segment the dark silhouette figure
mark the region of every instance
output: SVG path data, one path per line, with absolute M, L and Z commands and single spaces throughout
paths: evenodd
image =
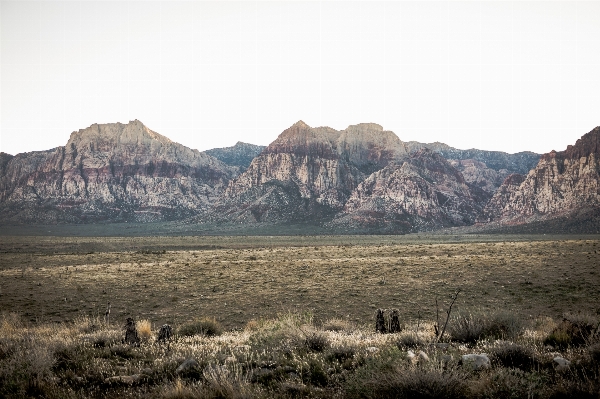
M 385 321 L 384 310 L 382 309 L 377 309 L 376 318 L 376 332 L 382 333 L 382 334 L 386 333 L 386 325 Z
M 389 332 L 392 333 L 396 333 L 401 331 L 401 328 L 399 318 L 399 312 L 397 309 L 393 309 L 391 313 L 390 327 Z
M 135 345 L 139 345 L 140 339 L 137 332 L 136 325 L 136 324 L 133 318 L 129 317 L 126 321 L 125 330 L 125 338 L 124 342 L 127 344 Z

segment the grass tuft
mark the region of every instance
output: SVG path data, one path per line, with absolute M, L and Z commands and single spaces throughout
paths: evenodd
M 198 319 L 183 325 L 179 327 L 178 331 L 178 335 L 185 336 L 204 335 L 210 337 L 221 335 L 223 332 L 223 328 L 221 324 L 213 318 L 201 318 L 203 319 Z
M 152 339 L 153 335 L 152 328 L 150 321 L 146 320 L 140 320 L 136 322 L 136 327 L 138 335 L 142 342 L 148 342 Z

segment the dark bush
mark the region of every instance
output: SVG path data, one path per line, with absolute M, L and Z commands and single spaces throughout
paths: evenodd
M 179 327 L 178 331 L 178 335 L 185 336 L 204 335 L 208 337 L 221 335 L 223 331 L 222 325 L 217 321 L 213 318 L 203 318 L 201 319 L 195 320 Z
M 309 368 L 302 376 L 304 382 L 308 381 L 312 385 L 322 387 L 327 386 L 328 382 L 328 377 L 322 366 L 319 362 L 313 360 L 309 364 Z
M 348 391 L 348 396 L 352 398 L 409 398 L 414 399 L 445 398 L 449 399 L 460 398 L 468 398 L 469 390 L 462 376 L 453 372 L 445 372 L 436 370 L 416 369 L 409 369 L 392 372 L 376 373 L 371 375 L 368 379 L 361 381 L 355 381 L 356 384 L 352 385 Z
M 333 348 L 327 357 L 327 360 L 332 361 L 336 361 L 342 363 L 346 361 L 346 360 L 350 360 L 354 358 L 356 351 L 353 347 L 344 346 L 340 347 Z
M 532 350 L 526 347 L 508 342 L 504 342 L 493 348 L 490 352 L 490 356 L 492 361 L 501 365 L 504 367 L 522 369 L 520 370 L 528 371 L 535 367 L 538 362 Z
M 305 343 L 308 349 L 317 352 L 323 352 L 329 345 L 329 340 L 324 334 L 320 333 L 313 333 L 306 336 Z
M 473 343 L 484 338 L 515 338 L 520 334 L 523 328 L 523 323 L 516 315 L 506 312 L 500 312 L 487 315 L 479 314 L 459 315 L 453 318 L 448 326 L 448 331 L 454 341 L 467 343 Z
M 396 342 L 396 346 L 401 350 L 406 349 L 413 349 L 425 345 L 425 341 L 416 334 L 411 332 L 410 334 L 406 334 L 400 337 Z
M 586 345 L 593 339 L 598 327 L 598 320 L 593 316 L 582 314 L 567 314 L 564 317 L 562 322 L 548 335 L 544 341 L 544 344 L 563 349 L 572 346 L 581 346 Z

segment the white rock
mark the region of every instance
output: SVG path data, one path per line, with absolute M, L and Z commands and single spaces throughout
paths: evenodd
M 462 356 L 462 360 L 463 366 L 467 365 L 475 370 L 488 369 L 491 365 L 489 357 L 484 353 L 479 354 L 468 354 Z
M 190 370 L 199 365 L 197 361 L 194 359 L 187 359 L 176 369 L 176 373 L 179 374 Z
M 564 370 L 569 368 L 571 362 L 568 360 L 560 356 L 556 356 L 553 360 L 555 364 L 557 370 Z
M 379 348 L 375 347 L 368 347 L 367 346 L 366 351 L 370 353 L 375 353 L 379 351 Z
M 423 351 L 419 351 L 418 356 L 418 361 L 424 363 L 429 362 L 430 359 L 429 358 L 427 354 Z

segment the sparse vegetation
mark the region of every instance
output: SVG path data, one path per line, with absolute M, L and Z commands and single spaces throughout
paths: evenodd
M 201 318 L 182 325 L 177 331 L 178 335 L 185 336 L 204 335 L 210 337 L 214 336 L 221 335 L 223 331 L 223 328 L 221 324 L 213 318 L 208 318 L 204 317 L 206 318 Z
M 310 314 L 286 313 L 274 319 L 259 319 L 252 329 L 209 336 L 202 334 L 175 337 L 169 344 L 143 340 L 139 346 L 122 344 L 118 339 L 107 340 L 104 346 L 93 345 L 90 334 L 101 334 L 108 337 L 123 337 L 124 331 L 116 326 L 98 325 L 93 333 L 86 332 L 94 322 L 83 318 L 69 324 L 54 325 L 25 322 L 15 314 L 2 314 L 0 332 L 0 396 L 14 398 L 42 397 L 49 398 L 77 398 L 81 397 L 189 399 L 194 398 L 287 398 L 291 397 L 404 398 L 509 398 L 532 397 L 546 399 L 568 397 L 597 397 L 600 392 L 600 351 L 598 343 L 562 351 L 557 354 L 530 337 L 539 335 L 534 322 L 522 323 L 527 334 L 517 335 L 514 340 L 494 340 L 486 337 L 472 342 L 470 348 L 455 343 L 437 343 L 432 321 L 420 321 L 419 326 L 409 324 L 406 331 L 399 334 L 378 334 L 370 326 L 356 327 L 351 331 L 332 331 L 314 326 Z M 480 371 L 461 365 L 458 360 L 463 354 L 488 352 L 492 361 L 491 369 Z M 553 357 L 559 355 L 569 359 L 572 364 L 565 371 L 553 365 Z M 426 351 L 417 358 L 411 357 L 410 347 Z M 303 342 L 303 331 L 311 331 Z
M 359 238 L 351 238 L 353 245 L 316 246 L 313 237 L 310 247 L 273 246 L 224 249 L 207 248 L 217 242 L 207 238 L 202 251 L 135 247 L 126 252 L 106 252 L 86 248 L 86 253 L 44 252 L 48 244 L 12 250 L 0 255 L 0 307 L 20 312 L 3 314 L 0 320 L 0 397 L 17 398 L 292 398 L 371 398 L 384 397 L 531 398 L 598 397 L 600 393 L 600 352 L 597 314 L 600 300 L 595 241 L 456 243 L 417 242 L 406 244 L 385 237 L 361 246 Z M 436 318 L 435 298 L 459 290 L 444 336 L 437 340 L 435 325 L 445 325 L 446 313 Z M 397 310 L 401 332 L 375 333 L 375 309 Z M 488 354 L 491 367 L 477 370 L 461 364 L 463 354 Z M 134 318 L 139 344 L 124 344 L 126 318 Z M 157 341 L 159 327 L 169 323 L 175 334 L 169 339 Z M 112 306 L 109 320 L 104 315 L 108 301 Z M 439 309 L 445 311 L 451 301 L 445 299 Z M 346 238 L 327 238 L 329 244 Z

